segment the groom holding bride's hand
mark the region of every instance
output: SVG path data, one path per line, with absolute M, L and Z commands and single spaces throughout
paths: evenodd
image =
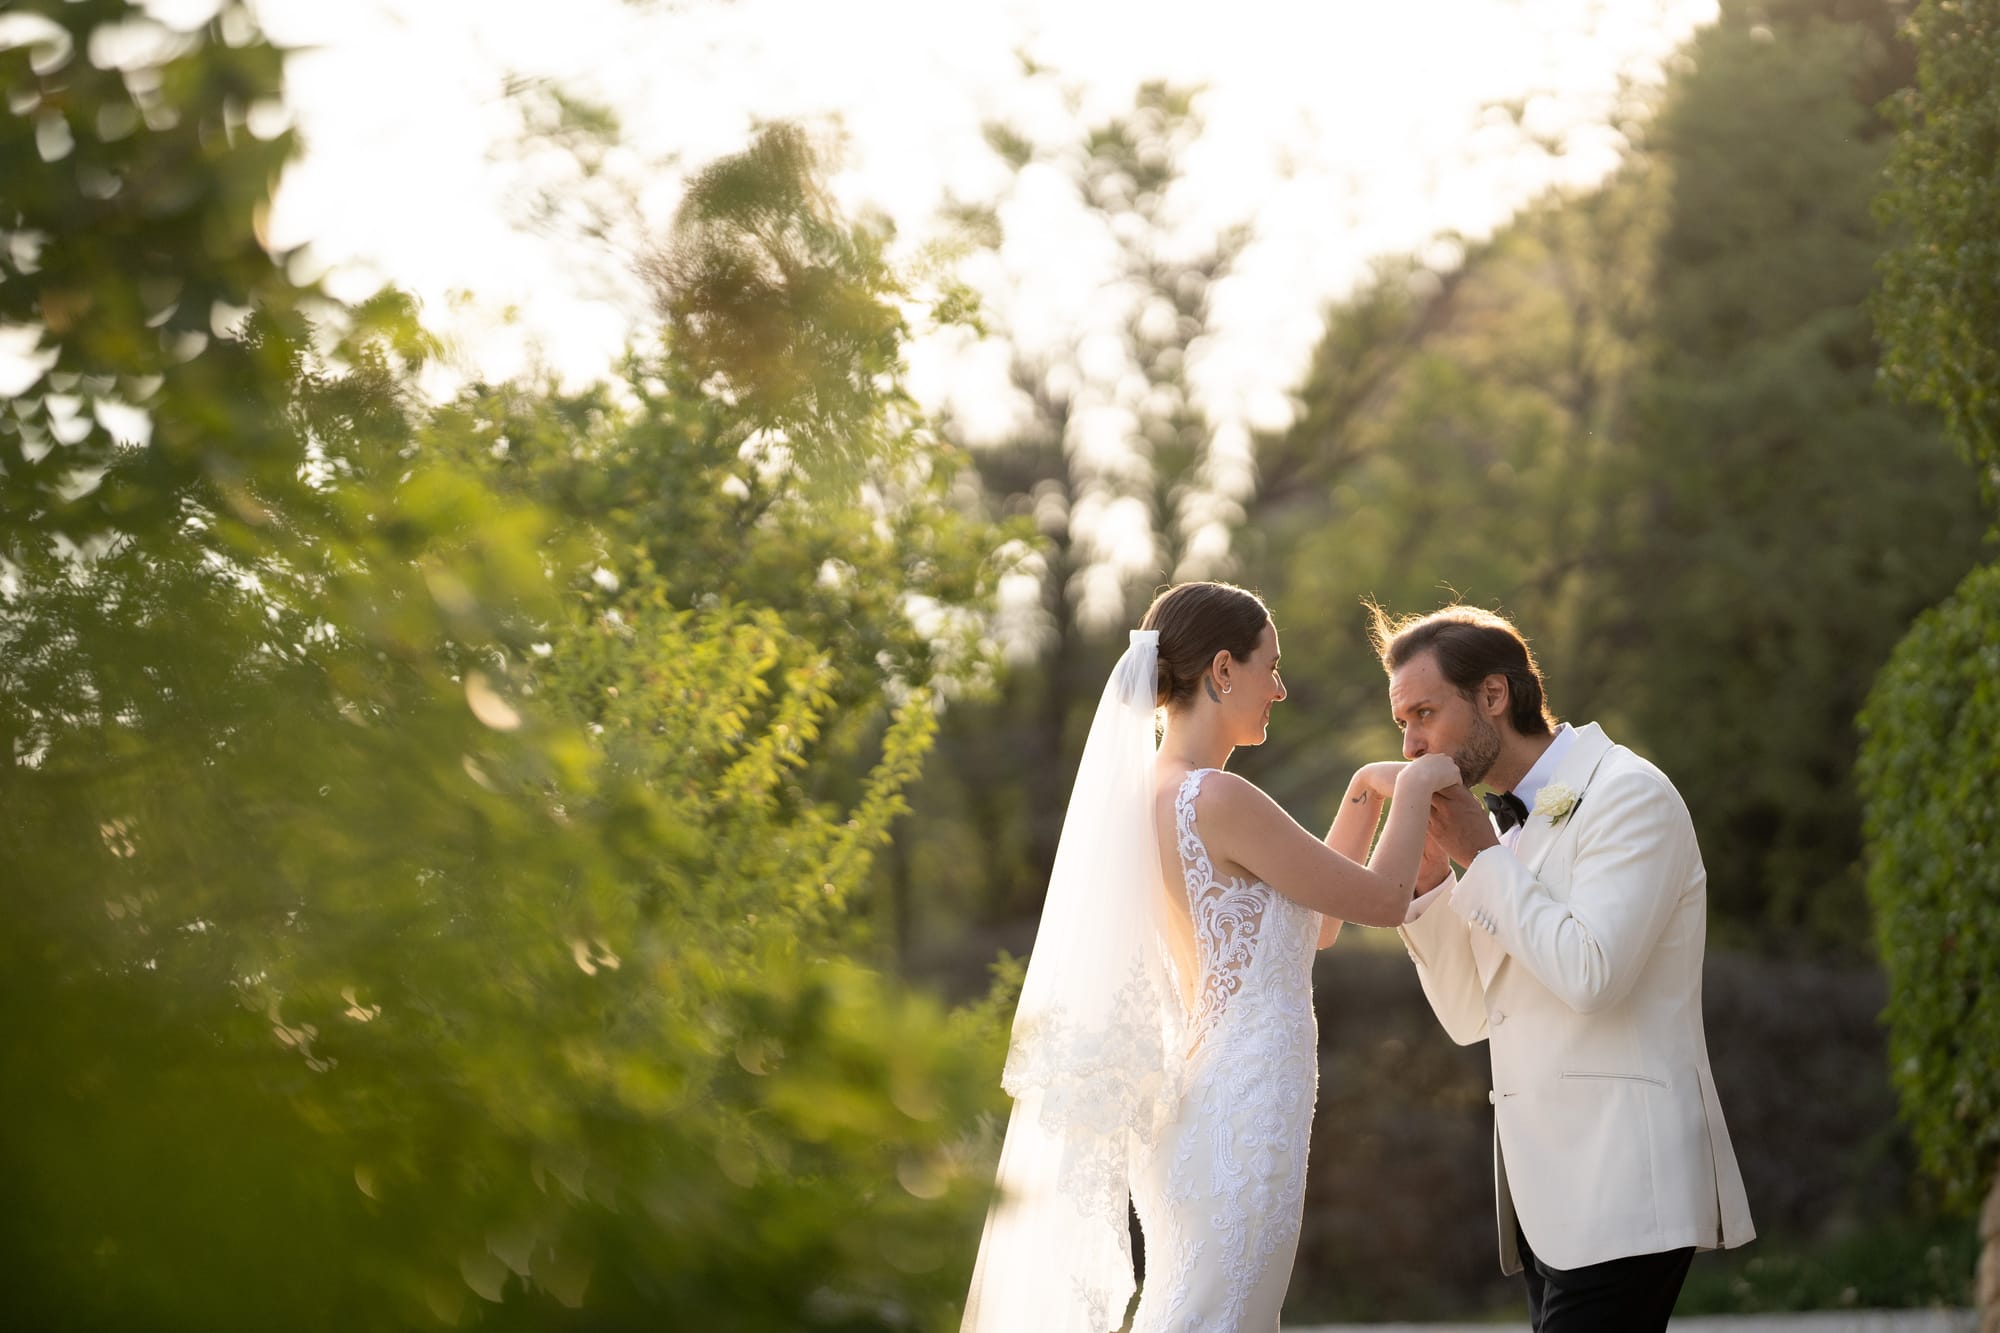
M 1505 619 L 1471 607 L 1456 606 L 1399 622 L 1372 606 L 1373 628 L 1406 758 L 1451 753 L 1465 780 L 1434 797 L 1429 844 L 1403 936 L 1437 1018 L 1456 1042 L 1490 1041 L 1496 1126 L 1495 1174 L 1502 1271 L 1524 1273 L 1537 1333 L 1664 1329 L 1695 1250 L 1740 1246 L 1755 1234 L 1710 1071 L 1700 1005 L 1706 914 L 1705 874 L 1688 812 L 1665 775 L 1591 725 L 1557 724 L 1544 702 L 1542 680 L 1523 636 Z M 1468 788 L 1485 783 L 1484 808 Z M 1454 883 L 1446 859 L 1465 868 Z

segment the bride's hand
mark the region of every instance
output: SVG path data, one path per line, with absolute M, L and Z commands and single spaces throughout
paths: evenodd
M 1408 765 L 1400 761 L 1384 761 L 1366 764 L 1356 771 L 1350 782 L 1350 796 L 1360 793 L 1386 800 L 1392 796 L 1399 776 Z
M 1425 799 L 1434 793 L 1462 784 L 1462 775 L 1454 758 L 1445 752 L 1433 752 L 1422 756 L 1405 766 L 1396 783 L 1399 794 Z

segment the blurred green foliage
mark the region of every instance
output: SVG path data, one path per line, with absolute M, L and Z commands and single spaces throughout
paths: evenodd
M 1918 79 L 1888 105 L 1899 131 L 1879 205 L 1884 220 L 1900 232 L 1900 243 L 1884 257 L 1876 315 L 1883 332 L 1885 370 L 1908 395 L 1942 412 L 1948 436 L 1979 466 L 1989 501 L 2000 501 L 1993 484 L 2000 461 L 2000 376 L 2000 292 L 1991 279 L 2000 266 L 2000 240 L 1993 223 L 2000 214 L 2000 177 L 1992 168 L 2000 142 L 1993 71 L 2000 66 L 2000 14 L 1991 3 L 1924 1 L 1909 22 L 1919 59 Z
M 1858 770 L 1867 801 L 1868 885 L 1880 950 L 1892 984 L 1888 1014 L 1895 1081 L 1926 1167 L 1962 1207 L 2000 1189 L 2000 934 L 2000 880 L 1991 851 L 2000 838 L 1994 743 L 2000 728 L 2000 564 L 1973 571 L 1949 598 L 1917 621 L 1879 677 L 1861 720 L 1867 738 Z M 1911 21 L 1920 59 L 1918 83 L 1895 103 L 1901 130 L 1879 207 L 1902 237 L 1885 262 L 1877 307 L 1890 375 L 1913 397 L 1941 408 L 1950 437 L 1978 467 L 1987 499 L 2000 498 L 1993 481 L 2000 462 L 2000 242 L 1993 229 L 2000 188 L 1994 165 L 2000 144 L 2000 8 L 1988 2 L 1949 6 L 1930 0 Z
M 1960 1206 L 1970 1208 L 2000 1188 L 2000 1010 L 1995 1001 L 2000 885 L 1990 850 L 2000 838 L 1993 749 L 2000 723 L 2000 564 L 1973 571 L 1946 600 L 1918 620 L 1878 678 L 1861 721 L 1867 738 L 1858 770 L 1867 800 L 1868 880 L 1878 943 L 1892 986 L 1888 1011 L 1894 1078 L 1926 1167 Z M 1902 391 L 1941 410 L 1950 436 L 1977 468 L 1988 501 L 2000 497 L 1993 480 L 2000 463 L 2000 295 L 2000 245 L 1992 227 L 2000 197 L 1994 166 L 2000 120 L 2000 6 L 1921 4 L 1910 24 L 1919 56 L 1918 80 L 1892 103 L 1900 131 L 1878 207 L 1900 242 L 1886 258 L 1876 307 L 1888 371 Z
M 1766 950 L 1857 951 L 1864 946 L 1853 717 L 1898 634 L 1975 562 L 1983 523 L 1952 450 L 1925 418 L 1881 394 L 1865 305 L 1884 244 L 1868 212 L 1890 137 L 1871 105 L 1905 70 L 1887 6 L 1801 3 L 1779 6 L 1730 3 L 1678 53 L 1656 106 L 1629 118 L 1633 147 L 1620 171 L 1598 189 L 1545 199 L 1447 273 L 1394 264 L 1335 313 L 1292 433 L 1268 447 L 1245 556 L 1288 632 L 1287 663 L 1301 656 L 1286 742 L 1246 763 L 1296 803 L 1320 803 L 1354 764 L 1394 745 L 1359 614 L 1337 612 L 1367 591 L 1395 610 L 1427 610 L 1449 594 L 1504 608 L 1532 635 L 1562 715 L 1601 721 L 1676 777 L 1697 819 L 1719 938 Z
M 1907 69 L 1906 52 L 1883 40 L 1887 6 L 1831 12 L 1804 3 L 1777 12 L 1734 4 L 1688 48 L 1689 69 L 1662 109 L 1648 143 L 1673 170 L 1673 204 L 1660 240 L 1645 358 L 1628 425 L 1630 448 L 1611 481 L 1623 500 L 1609 562 L 1594 632 L 1620 648 L 1602 656 L 1606 694 L 1629 702 L 1634 735 L 1693 796 L 1715 912 L 1738 927 L 1820 948 L 1863 946 L 1858 800 L 1851 780 L 1858 711 L 1873 675 L 1912 616 L 1951 586 L 1976 559 L 1983 522 L 1967 491 L 1964 469 L 1928 418 L 1895 404 L 1882 390 L 1866 304 L 1885 241 L 1871 221 L 1870 202 L 1891 138 L 1870 102 Z
M 866 968 L 869 869 L 933 738 L 937 692 L 979 682 L 997 536 L 953 507 L 950 456 L 917 426 L 898 381 L 908 293 L 881 260 L 880 238 L 830 209 L 804 141 L 780 128 L 699 179 L 668 243 L 660 345 L 634 352 L 620 384 L 569 397 L 538 385 L 478 386 L 439 410 L 412 387 L 432 344 L 399 296 L 344 307 L 294 279 L 257 236 L 276 172 L 295 147 L 278 117 L 283 62 L 239 3 L 182 33 L 117 0 L 44 2 L 0 16 L 0 318 L 34 337 L 28 381 L 0 413 L 0 733 L 4 733 L 0 1081 L 8 1090 L 5 1322 L 31 1328 L 611 1327 L 898 1328 L 943 1322 L 961 1295 L 987 1187 L 1001 997 L 953 1015 Z M 713 281 L 747 263 L 758 291 Z
M 1995 786 L 1994 739 L 2000 735 L 2000 566 L 1988 566 L 1972 573 L 1950 599 L 1920 617 L 1879 677 L 1861 719 L 1867 738 L 1858 769 L 1868 804 L 1869 886 L 1877 941 L 1891 984 L 1888 1012 L 1893 1076 L 1925 1165 L 1960 1206 L 1976 1206 L 2000 1168 L 2000 1008 L 1993 993 L 2000 976 L 2000 876 L 1991 849 L 2000 844 L 2000 789 Z
M 1971 1304 L 1975 1236 L 1964 1222 L 1935 1221 L 1916 1227 L 1899 1222 L 1862 1228 L 1830 1240 L 1798 1242 L 1761 1234 L 1753 1247 L 1701 1256 L 1691 1269 L 1674 1311 L 1677 1316 L 1752 1314 L 1813 1310 L 1862 1310 L 1960 1308 Z

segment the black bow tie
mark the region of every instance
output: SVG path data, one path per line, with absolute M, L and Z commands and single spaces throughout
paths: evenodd
M 1481 800 L 1497 823 L 1499 832 L 1504 835 L 1511 828 L 1525 822 L 1528 812 L 1524 802 L 1511 792 L 1501 793 L 1488 792 Z

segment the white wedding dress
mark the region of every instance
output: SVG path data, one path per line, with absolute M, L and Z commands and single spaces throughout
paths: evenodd
M 1178 848 L 1195 938 L 1198 968 L 1181 1100 L 1162 1137 L 1135 1157 L 1131 1188 L 1144 1235 L 1145 1281 L 1131 1333 L 1232 1333 L 1276 1329 L 1300 1234 L 1309 1135 L 1317 1090 L 1317 1033 L 1311 998 L 1311 970 L 1322 917 L 1258 881 L 1218 878 L 1197 827 L 1196 800 L 1207 770 L 1196 770 L 1181 785 L 1175 803 Z

